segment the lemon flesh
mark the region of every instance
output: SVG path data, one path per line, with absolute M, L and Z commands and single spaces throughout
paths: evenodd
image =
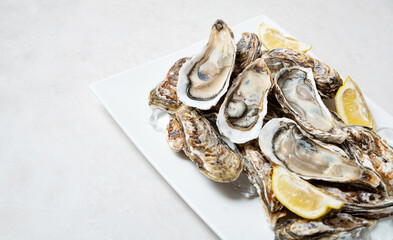
M 290 48 L 299 51 L 306 52 L 312 48 L 312 46 L 289 37 L 284 36 L 281 32 L 271 27 L 264 23 L 262 23 L 259 28 L 259 37 L 262 43 L 267 50 L 271 50 L 277 48 Z
M 276 197 L 287 209 L 300 216 L 307 219 L 316 219 L 325 215 L 332 209 L 340 209 L 344 203 L 326 194 L 319 189 L 283 167 L 278 166 L 273 169 L 272 184 L 273 191 Z
M 337 92 L 335 99 L 335 103 L 337 112 L 340 117 L 345 123 L 350 124 L 366 126 L 371 128 L 376 129 L 375 123 L 370 111 L 358 85 L 348 76 L 344 83 Z

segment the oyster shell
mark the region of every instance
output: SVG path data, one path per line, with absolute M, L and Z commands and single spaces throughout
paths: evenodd
M 381 181 L 376 174 L 358 165 L 353 161 L 349 157 L 344 151 L 335 145 L 322 142 L 312 138 L 297 125 L 294 121 L 287 118 L 276 118 L 267 122 L 262 129 L 259 136 L 259 144 L 263 154 L 272 162 L 279 165 L 284 166 L 304 179 L 309 180 L 321 180 L 329 182 L 346 183 L 350 183 L 373 189 L 380 187 Z
M 171 147 L 175 150 L 183 150 L 186 155 L 194 162 L 201 172 L 211 179 L 218 182 L 229 182 L 235 180 L 242 171 L 243 167 L 241 160 L 238 156 L 219 136 L 206 119 L 199 115 L 196 111 L 186 107 L 181 107 L 177 112 L 175 117 L 168 125 L 168 141 Z
M 323 141 L 335 143 L 342 143 L 347 137 L 346 133 L 341 128 L 341 124 L 333 116 L 323 102 L 321 98 L 318 94 L 312 72 L 310 68 L 293 67 L 291 68 L 283 68 L 275 75 L 274 84 L 276 97 L 285 112 L 291 116 L 301 127 L 314 136 Z
M 389 195 L 393 197 L 393 149 L 374 132 L 366 127 L 352 125 L 345 128 L 345 129 L 348 134 L 348 138 L 344 145 L 345 149 L 354 156 L 359 163 L 367 168 L 372 170 L 378 174 L 386 185 Z
M 286 48 L 280 48 L 278 49 L 274 49 L 263 55 L 263 59 L 269 68 L 273 76 L 273 77 L 283 68 L 287 68 L 295 66 L 298 66 L 306 68 L 311 68 L 313 72 L 316 85 L 320 95 L 325 98 L 333 98 L 335 94 L 343 82 L 337 71 L 331 67 L 315 59 L 304 53 L 298 52 L 294 50 Z
M 264 210 L 269 224 L 273 227 L 275 226 L 278 219 L 286 215 L 286 212 L 283 206 L 274 195 L 272 187 L 272 178 L 273 168 L 271 164 L 264 158 L 257 146 L 257 143 L 251 142 L 252 143 L 247 143 L 240 147 L 241 152 L 244 166 L 244 171 L 248 178 L 251 183 L 255 188 L 262 201 Z
M 186 57 L 180 59 L 171 67 L 164 80 L 158 84 L 158 86 L 151 91 L 149 95 L 149 105 L 152 107 L 158 107 L 163 109 L 171 113 L 175 113 L 182 103 L 179 100 L 176 92 L 176 88 L 179 76 L 179 72 L 181 68 L 186 61 L 190 59 Z
M 241 38 L 237 44 L 237 49 L 236 54 L 235 65 L 231 78 L 233 79 L 237 77 L 247 66 L 253 62 L 258 58 L 261 56 L 261 43 L 257 35 L 253 33 L 249 33 L 245 32 L 246 33 L 243 33 Z
M 232 73 L 235 61 L 236 51 L 236 46 L 234 42 L 234 37 L 232 31 L 223 20 L 217 20 L 212 28 L 209 40 L 206 46 L 196 55 L 189 61 L 185 63 L 181 69 L 177 89 L 177 93 L 179 98 L 185 105 L 205 110 L 209 109 L 216 104 L 225 93 L 229 85 L 231 73 Z
M 271 85 L 271 77 L 268 69 L 262 59 L 257 59 L 251 64 L 238 76 L 228 92 L 223 103 L 220 108 L 217 119 L 217 126 L 221 134 L 225 136 L 233 142 L 236 143 L 244 143 L 250 140 L 257 138 L 263 123 L 263 119 L 267 111 L 267 97 L 270 91 Z
M 183 129 L 177 117 L 173 117 L 169 122 L 166 129 L 167 131 L 167 141 L 172 150 L 176 152 L 183 150 L 185 138 L 184 136 Z
M 315 220 L 299 219 L 292 219 L 285 222 L 276 229 L 276 240 L 297 240 L 306 239 L 310 240 L 335 239 L 358 239 L 363 229 L 373 226 L 377 221 L 356 217 L 343 213 L 339 213 L 334 216 L 329 215 Z
M 387 217 L 393 215 L 393 197 L 386 197 L 378 193 L 368 192 L 357 189 L 348 188 L 344 189 L 340 189 L 336 187 L 323 185 L 317 185 L 320 189 L 345 203 L 340 212 L 350 213 L 351 215 L 363 217 L 370 219 L 378 219 Z

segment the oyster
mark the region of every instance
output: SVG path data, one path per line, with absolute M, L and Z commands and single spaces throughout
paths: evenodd
M 299 219 L 292 219 L 285 222 L 276 229 L 276 240 L 300 240 L 303 239 L 314 240 L 349 239 L 357 239 L 365 228 L 373 226 L 377 221 L 356 217 L 343 213 L 339 213 L 334 216 L 329 215 L 315 220 Z
M 196 111 L 186 107 L 181 107 L 177 112 L 175 117 L 170 122 L 167 129 L 168 133 L 167 137 L 170 145 L 174 150 L 183 150 L 186 155 L 195 163 L 202 173 L 211 179 L 218 182 L 229 182 L 235 180 L 242 171 L 243 167 L 242 163 L 239 157 L 219 136 L 206 119 L 199 115 Z
M 196 55 L 189 61 L 185 63 L 181 69 L 177 89 L 177 93 L 181 102 L 188 106 L 206 110 L 217 104 L 220 98 L 224 95 L 228 88 L 235 61 L 236 51 L 236 47 L 233 34 L 230 28 L 221 20 L 217 20 L 212 28 L 209 40 L 206 46 Z
M 345 128 L 345 129 L 348 134 L 348 138 L 344 145 L 344 147 L 349 153 L 353 154 L 357 161 L 362 165 L 374 171 L 379 175 L 386 185 L 388 190 L 389 195 L 393 196 L 393 149 L 374 132 L 372 130 L 365 127 L 352 125 Z
M 295 119 L 298 124 L 309 133 L 323 141 L 335 143 L 341 143 L 346 139 L 347 135 L 341 128 L 342 124 L 335 119 L 323 102 L 321 98 L 318 94 L 312 72 L 310 68 L 293 67 L 291 68 L 283 68 L 276 75 L 274 82 L 276 97 L 285 112 Z
M 378 219 L 387 217 L 393 215 L 393 198 L 384 196 L 378 193 L 368 192 L 357 189 L 348 188 L 340 189 L 336 187 L 323 185 L 317 185 L 320 189 L 345 203 L 341 211 L 342 212 L 350 213 L 351 215 L 363 217 L 371 219 Z
M 235 82 L 231 87 L 228 92 L 223 103 L 220 108 L 217 119 L 217 126 L 221 134 L 225 136 L 233 142 L 236 143 L 244 143 L 250 140 L 257 138 L 263 123 L 263 119 L 267 111 L 267 97 L 270 91 L 271 85 L 271 77 L 268 69 L 262 59 L 257 59 L 251 64 L 236 78 Z
M 176 91 L 176 88 L 179 76 L 179 72 L 181 68 L 186 61 L 190 59 L 185 57 L 180 59 L 171 67 L 164 80 L 158 84 L 158 86 L 151 91 L 149 95 L 149 105 L 153 107 L 158 107 L 164 109 L 170 113 L 174 113 L 180 107 L 181 103 L 178 98 Z
M 253 143 L 247 143 L 240 147 L 243 159 L 244 171 L 247 176 L 252 184 L 255 188 L 262 201 L 264 210 L 266 214 L 269 224 L 274 227 L 278 219 L 286 215 L 283 205 L 278 201 L 273 192 L 272 187 L 272 178 L 273 168 L 271 164 L 264 158 L 257 146 L 257 143 L 251 142 Z
M 257 35 L 253 33 L 249 33 L 245 32 L 246 33 L 243 33 L 241 38 L 237 44 L 237 47 L 235 63 L 234 69 L 231 78 L 233 79 L 237 77 L 247 66 L 253 62 L 258 58 L 261 56 L 261 43 Z
M 185 138 L 184 137 L 183 129 L 178 119 L 179 118 L 173 117 L 169 122 L 166 129 L 167 129 L 167 141 L 172 150 L 176 152 L 183 150 Z
M 263 59 L 269 68 L 272 73 L 273 77 L 283 68 L 287 68 L 295 66 L 298 66 L 312 69 L 317 88 L 321 96 L 325 98 L 333 98 L 335 94 L 343 82 L 336 70 L 329 66 L 315 59 L 304 53 L 298 52 L 294 50 L 286 48 L 280 48 L 278 49 L 274 49 L 263 55 Z
M 276 118 L 267 122 L 262 129 L 259 136 L 259 144 L 263 154 L 273 163 L 284 166 L 291 171 L 296 173 L 304 179 L 309 180 L 321 180 L 329 182 L 346 183 L 350 183 L 373 189 L 380 187 L 381 182 L 378 176 L 374 173 L 358 165 L 353 161 L 349 157 L 344 151 L 335 145 L 322 142 L 312 138 L 305 132 L 292 120 L 285 118 Z

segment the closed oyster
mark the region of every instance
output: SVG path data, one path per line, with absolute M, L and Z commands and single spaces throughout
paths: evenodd
M 246 33 L 243 33 L 241 38 L 237 44 L 237 49 L 236 54 L 235 65 L 231 78 L 233 79 L 237 77 L 247 66 L 253 62 L 258 58 L 261 56 L 261 43 L 259 40 L 258 36 L 254 33 L 250 33 L 244 32 Z
M 262 129 L 259 136 L 259 144 L 263 154 L 272 162 L 279 165 L 284 166 L 304 179 L 309 180 L 320 180 L 329 182 L 344 183 L 350 183 L 373 189 L 380 187 L 381 182 L 378 176 L 374 173 L 358 165 L 353 161 L 349 157 L 344 151 L 335 145 L 322 142 L 312 138 L 305 132 L 292 120 L 285 118 L 276 118 L 267 122 Z
M 342 86 L 343 82 L 337 71 L 331 67 L 315 59 L 304 53 L 298 52 L 294 50 L 286 48 L 280 48 L 278 49 L 274 49 L 263 55 L 263 58 L 272 73 L 273 77 L 283 68 L 289 68 L 294 66 L 298 66 L 312 69 L 317 88 L 321 96 L 325 98 L 333 98 L 340 86 Z
M 186 107 L 182 107 L 177 112 L 175 117 L 168 125 L 168 141 L 170 145 L 174 150 L 178 150 L 182 149 L 187 156 L 195 163 L 201 172 L 211 179 L 218 182 L 229 182 L 235 180 L 242 171 L 243 167 L 240 159 L 237 155 L 219 136 L 206 119 L 199 115 L 196 111 Z
M 244 144 L 240 149 L 242 154 L 244 167 L 244 171 L 253 186 L 254 186 L 262 201 L 264 210 L 268 221 L 271 226 L 274 227 L 278 219 L 286 215 L 286 213 L 283 206 L 278 200 L 275 196 L 272 189 L 272 178 L 273 168 L 271 164 L 264 158 L 257 146 L 257 143 L 252 142 Z
M 172 150 L 176 152 L 183 150 L 185 138 L 184 137 L 183 129 L 178 119 L 179 118 L 173 117 L 169 122 L 166 129 L 167 129 L 167 141 Z
M 189 61 L 185 63 L 181 69 L 177 89 L 177 93 L 179 98 L 185 105 L 205 110 L 209 109 L 216 104 L 225 93 L 229 85 L 231 73 L 232 73 L 235 61 L 236 51 L 236 47 L 233 34 L 230 28 L 221 20 L 217 20 L 212 28 L 209 40 L 206 46 L 196 55 Z
M 217 126 L 221 134 L 225 136 L 233 142 L 236 143 L 244 143 L 250 140 L 257 138 L 263 123 L 263 119 L 267 111 L 267 97 L 270 91 L 271 85 L 271 77 L 268 69 L 262 59 L 257 59 L 251 64 L 238 76 L 228 92 L 223 103 L 220 108 L 217 119 Z
M 295 119 L 298 124 L 309 133 L 323 141 L 335 143 L 341 143 L 345 140 L 347 136 L 345 132 L 341 130 L 341 125 L 333 116 L 323 102 L 321 98 L 318 94 L 312 72 L 310 68 L 293 67 L 291 68 L 282 68 L 275 78 L 274 82 L 276 97 L 285 112 Z
M 373 226 L 377 221 L 356 217 L 343 213 L 339 213 L 334 216 L 329 215 L 315 220 L 299 219 L 292 219 L 285 222 L 276 229 L 276 239 L 279 240 L 303 240 L 301 239 L 316 240 L 349 239 L 358 239 L 365 228 Z
M 389 195 L 393 196 L 393 149 L 374 132 L 372 130 L 365 127 L 352 125 L 345 128 L 345 129 L 348 134 L 348 138 L 344 145 L 345 149 L 350 152 L 349 153 L 353 154 L 357 161 L 362 165 L 374 171 L 379 175 L 386 185 L 388 190 Z
M 158 86 L 151 91 L 149 95 L 149 105 L 153 107 L 158 107 L 163 109 L 171 113 L 175 113 L 182 103 L 179 100 L 176 92 L 176 88 L 179 76 L 179 72 L 181 68 L 186 61 L 190 59 L 185 57 L 180 59 L 171 67 L 164 80 L 158 84 Z

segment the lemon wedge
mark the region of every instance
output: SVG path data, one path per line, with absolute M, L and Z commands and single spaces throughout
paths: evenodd
M 262 43 L 267 50 L 271 50 L 277 48 L 282 48 L 284 47 L 293 49 L 299 51 L 306 52 L 312 48 L 312 46 L 301 42 L 295 39 L 288 37 L 284 36 L 281 32 L 276 29 L 273 28 L 264 23 L 262 23 L 259 28 L 259 37 Z
M 343 85 L 339 89 L 335 97 L 335 103 L 337 112 L 340 117 L 345 123 L 366 126 L 371 128 L 376 129 L 375 123 L 370 111 L 358 85 L 348 76 Z
M 340 209 L 344 203 L 326 194 L 319 189 L 283 167 L 279 166 L 273 169 L 272 184 L 273 192 L 278 200 L 288 209 L 301 217 L 309 219 L 316 219 L 325 215 L 332 209 Z

